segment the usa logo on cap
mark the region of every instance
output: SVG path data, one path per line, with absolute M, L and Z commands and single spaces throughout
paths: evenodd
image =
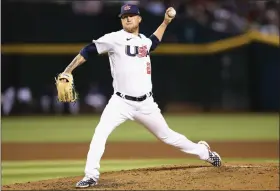
M 125 5 L 124 8 L 124 10 L 130 10 L 131 6 L 127 5 Z
M 121 11 L 119 15 L 119 17 L 122 17 L 122 15 L 127 14 L 140 15 L 139 8 L 135 5 L 130 4 L 126 4 L 121 7 Z

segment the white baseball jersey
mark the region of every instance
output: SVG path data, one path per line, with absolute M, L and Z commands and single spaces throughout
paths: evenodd
M 107 51 L 109 57 L 111 72 L 113 80 L 113 84 L 114 92 L 119 92 L 123 94 L 132 96 L 136 97 L 144 95 L 152 91 L 151 72 L 151 63 L 149 53 L 152 43 L 152 41 L 143 34 L 139 34 L 139 36 L 129 33 L 122 29 L 122 30 L 106 34 L 98 39 L 93 41 L 97 48 L 98 54 L 106 53 Z

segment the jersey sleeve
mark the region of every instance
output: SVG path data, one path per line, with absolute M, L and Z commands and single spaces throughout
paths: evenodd
M 101 37 L 96 40 L 92 40 L 93 43 L 95 43 L 97 50 L 98 53 L 100 54 L 108 52 L 112 52 L 114 48 L 114 37 L 113 33 L 108 33 L 110 34 L 105 34 L 105 35 Z
M 147 38 L 148 43 L 148 47 L 149 53 L 152 46 L 152 42 L 150 38 Z
M 151 42 L 150 52 L 155 50 L 159 44 L 160 42 L 158 38 L 157 38 L 153 33 L 149 38 Z

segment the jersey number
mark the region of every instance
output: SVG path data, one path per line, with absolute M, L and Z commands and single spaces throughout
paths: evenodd
M 147 62 L 146 71 L 147 69 L 147 74 L 151 74 L 151 63 L 149 62 Z

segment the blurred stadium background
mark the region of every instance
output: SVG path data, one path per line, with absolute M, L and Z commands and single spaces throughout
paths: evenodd
M 121 25 L 117 17 L 121 4 L 130 3 L 139 5 L 143 19 L 139 30 L 147 36 L 153 33 L 161 22 L 166 8 L 172 5 L 177 11 L 177 18 L 169 25 L 159 49 L 152 54 L 153 88 L 154 96 L 171 127 L 194 140 L 204 139 L 212 141 L 265 141 L 273 144 L 265 148 L 274 153 L 279 136 L 280 79 L 279 40 L 279 1 L 275 0 L 264 1 L 234 0 L 152 0 L 130 1 L 79 1 L 57 0 L 42 1 L 28 0 L 2 0 L 1 4 L 2 12 L 1 106 L 2 126 L 2 152 L 4 184 L 63 176 L 82 174 L 87 147 L 79 154 L 79 162 L 70 163 L 59 171 L 57 167 L 66 162 L 58 162 L 51 165 L 45 163 L 35 164 L 32 168 L 30 163 L 22 162 L 23 156 L 32 155 L 28 144 L 49 143 L 89 143 L 101 113 L 112 93 L 112 80 L 107 56 L 94 56 L 74 71 L 75 84 L 81 98 L 74 104 L 64 104 L 57 102 L 54 77 L 66 67 L 83 46 L 106 33 L 119 30 Z M 137 124 L 128 122 L 110 136 L 108 141 L 115 142 L 131 141 L 140 142 L 156 141 L 152 136 Z M 23 160 L 44 160 L 44 155 L 37 147 L 32 151 L 38 154 Z M 54 150 L 52 160 L 57 156 L 65 160 L 52 144 L 44 149 Z M 140 162 L 131 165 L 121 165 L 114 169 L 141 167 Z M 143 162 L 142 166 L 169 163 L 168 162 L 152 162 Z M 65 147 L 66 152 L 76 160 L 75 153 L 71 153 L 71 148 Z M 105 170 L 112 170 L 105 160 Z M 69 167 L 76 168 L 69 171 Z M 33 170 L 24 170 L 28 167 Z M 262 158 L 258 155 L 254 158 Z M 51 160 L 47 156 L 45 160 Z

